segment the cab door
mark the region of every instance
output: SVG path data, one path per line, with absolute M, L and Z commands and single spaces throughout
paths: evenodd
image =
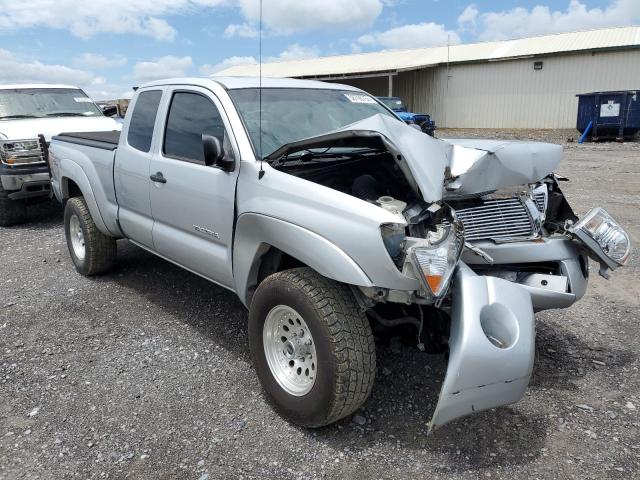
M 122 137 L 115 155 L 115 162 L 113 175 L 119 210 L 118 214 L 119 222 L 124 234 L 129 238 L 149 248 L 153 248 L 152 235 L 153 221 L 149 194 L 151 185 L 149 176 L 150 160 L 152 155 L 154 131 L 158 129 L 158 112 L 163 93 L 161 88 L 156 87 L 139 91 L 133 104 L 130 120 L 121 134 Z
M 193 271 L 229 288 L 233 287 L 231 249 L 235 210 L 235 191 L 239 168 L 239 161 L 233 172 L 226 172 L 214 166 L 205 166 L 202 135 L 211 135 L 217 137 L 225 149 L 226 155 L 237 158 L 237 150 L 224 110 L 215 95 L 207 89 L 192 86 L 181 88 L 170 88 L 167 94 L 171 96 L 165 109 L 161 144 L 151 159 L 149 172 L 151 183 L 150 194 L 151 208 L 154 221 L 153 240 L 157 253 Z

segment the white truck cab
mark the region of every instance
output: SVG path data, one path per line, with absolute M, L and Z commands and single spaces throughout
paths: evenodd
M 49 171 L 44 159 L 44 149 L 52 136 L 67 131 L 120 130 L 121 125 L 112 118 L 105 117 L 100 108 L 78 87 L 66 85 L 36 84 L 16 84 L 12 85 L 0 85 L 0 226 L 9 226 L 23 221 L 26 214 L 26 205 L 49 197 L 50 193 Z M 40 134 L 46 144 L 39 140 Z

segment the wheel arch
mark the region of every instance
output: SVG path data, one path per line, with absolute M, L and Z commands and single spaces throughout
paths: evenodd
M 75 196 L 80 196 L 84 198 L 91 215 L 98 229 L 107 236 L 113 236 L 107 227 L 101 214 L 88 178 L 80 166 L 74 162 L 68 161 L 64 163 L 64 174 L 60 179 L 60 188 L 63 202 Z
M 62 196 L 65 201 L 73 197 L 80 196 L 84 197 L 81 189 L 77 183 L 74 180 L 67 177 L 63 177 L 61 183 Z
M 373 286 L 372 282 L 355 261 L 336 245 L 314 232 L 279 219 L 260 214 L 249 213 L 239 216 L 236 226 L 233 254 L 233 268 L 235 289 L 242 302 L 249 308 L 254 290 L 265 277 L 280 270 L 302 266 L 307 266 L 323 276 L 345 284 L 363 286 Z

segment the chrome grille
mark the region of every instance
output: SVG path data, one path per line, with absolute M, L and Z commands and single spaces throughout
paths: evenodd
M 533 192 L 533 198 L 537 208 L 541 213 L 545 213 L 547 206 L 548 191 L 547 186 L 543 184 L 537 187 Z
M 44 154 L 42 146 L 38 140 L 11 140 L 0 143 L 0 159 L 3 163 L 11 165 L 20 165 L 27 164 L 44 163 Z
M 536 234 L 534 223 L 525 204 L 518 198 L 513 198 L 486 200 L 479 206 L 455 210 L 457 217 L 464 224 L 465 238 L 468 241 L 487 239 L 501 240 L 530 238 Z

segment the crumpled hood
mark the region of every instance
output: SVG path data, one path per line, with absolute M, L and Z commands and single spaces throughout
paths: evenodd
M 560 145 L 537 142 L 495 140 L 467 139 L 462 140 L 446 139 L 444 141 L 453 145 L 446 187 L 447 191 L 462 195 L 468 195 L 513 186 L 522 185 L 539 181 L 554 171 L 561 161 L 563 149 Z
M 39 134 L 43 134 L 46 140 L 50 141 L 52 136 L 65 132 L 80 132 L 103 131 L 121 130 L 122 125 L 111 118 L 102 116 L 94 117 L 53 117 L 33 119 L 17 119 L 0 121 L 0 139 L 18 140 L 33 139 L 37 138 Z
M 468 195 L 480 193 L 507 187 L 533 183 L 540 180 L 552 172 L 560 163 L 562 156 L 562 147 L 558 145 L 534 142 L 491 140 L 446 140 L 434 138 L 412 127 L 387 116 L 378 114 L 340 129 L 339 132 L 361 131 L 363 135 L 378 134 L 385 145 L 394 155 L 398 164 L 414 187 L 418 187 L 425 201 L 432 202 L 441 200 L 445 192 L 449 195 L 453 194 Z

